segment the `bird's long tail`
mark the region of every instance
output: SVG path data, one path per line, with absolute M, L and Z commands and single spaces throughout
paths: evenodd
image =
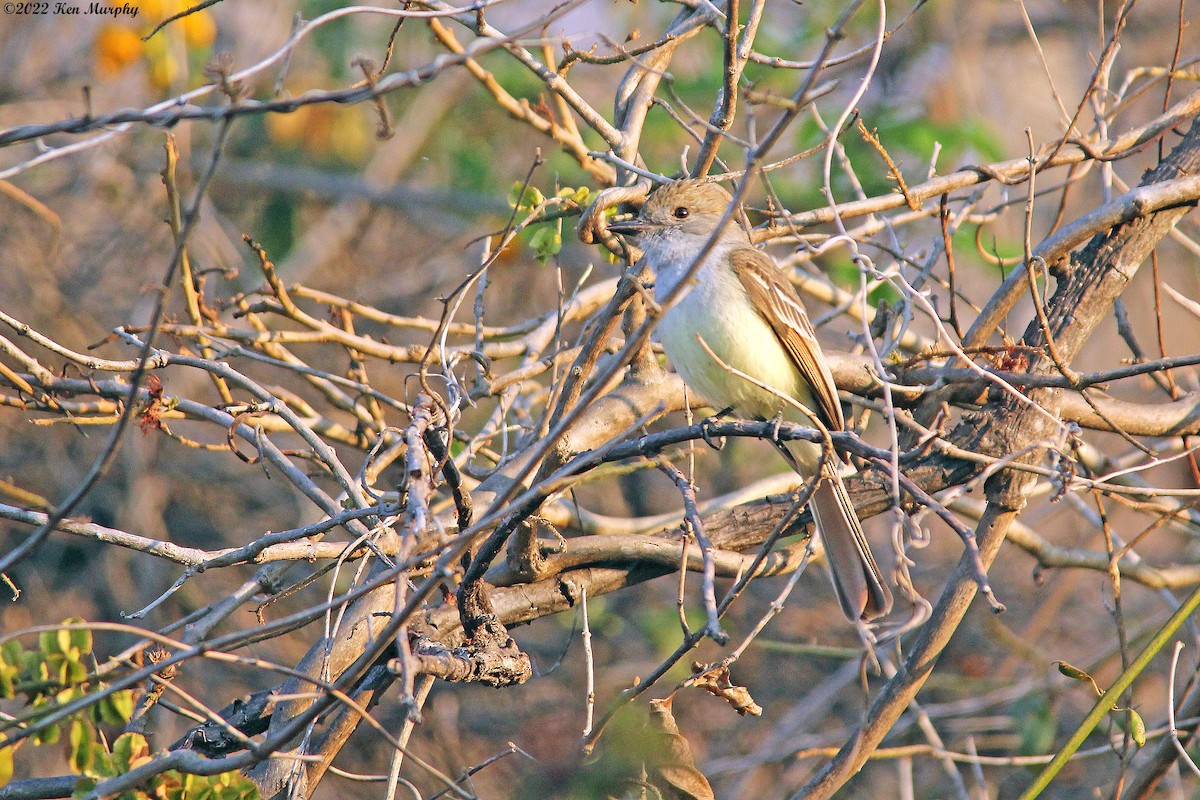
M 842 479 L 833 465 L 826 463 L 822 468 L 820 481 L 810 501 L 819 535 L 825 548 L 836 592 L 844 613 L 852 621 L 873 619 L 887 614 L 892 605 L 892 597 L 884 582 Z

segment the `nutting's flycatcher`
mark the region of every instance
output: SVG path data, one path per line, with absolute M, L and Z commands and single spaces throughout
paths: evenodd
M 823 426 L 834 432 L 846 426 L 835 384 L 800 298 L 769 256 L 753 247 L 744 229 L 731 220 L 693 277 L 692 285 L 660 319 L 657 330 L 668 357 L 688 385 L 718 408 L 730 407 L 763 420 L 778 417 L 817 428 L 814 418 L 784 397 L 812 411 Z M 819 481 L 810 502 L 819 535 L 824 545 L 840 604 L 849 620 L 870 619 L 887 614 L 892 602 L 832 457 L 822 461 L 822 444 L 796 440 L 779 445 L 784 456 L 802 479 Z M 661 302 L 684 278 L 731 203 L 732 197 L 717 185 L 698 180 L 681 180 L 662 186 L 649 197 L 636 220 L 609 225 L 610 231 L 637 236 L 645 261 L 656 274 L 655 295 Z

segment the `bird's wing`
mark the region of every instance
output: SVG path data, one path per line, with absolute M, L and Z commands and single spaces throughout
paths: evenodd
M 755 308 L 767 322 L 804 379 L 809 385 L 818 406 L 814 411 L 821 415 L 826 426 L 832 430 L 843 430 L 845 424 L 833 376 L 819 346 L 813 327 L 797 293 L 768 255 L 758 250 L 748 247 L 734 250 L 730 255 L 732 267 Z

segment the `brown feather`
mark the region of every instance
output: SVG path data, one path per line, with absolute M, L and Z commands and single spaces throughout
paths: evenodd
M 767 255 L 751 247 L 731 251 L 730 258 L 733 269 L 756 309 L 764 318 L 810 388 L 819 407 L 813 410 L 821 415 L 821 422 L 831 430 L 844 430 L 845 423 L 832 374 L 822 354 L 813 327 L 795 290 Z

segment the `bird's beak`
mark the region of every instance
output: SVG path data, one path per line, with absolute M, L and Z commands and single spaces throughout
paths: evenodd
M 626 221 L 611 223 L 606 226 L 608 231 L 619 234 L 633 236 L 639 236 L 649 230 L 652 226 L 638 218 L 634 218 Z

